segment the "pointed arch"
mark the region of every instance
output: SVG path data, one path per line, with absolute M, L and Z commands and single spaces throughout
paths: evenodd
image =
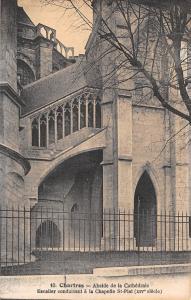
M 90 95 L 88 99 L 88 127 L 93 127 L 93 122 L 94 108 L 92 95 Z
M 62 107 L 58 107 L 56 113 L 57 123 L 56 121 L 57 127 L 57 139 L 59 140 L 63 138 L 63 109 Z
M 46 147 L 47 143 L 47 135 L 46 133 L 48 124 L 47 123 L 46 116 L 44 115 L 43 114 L 40 118 L 40 147 Z
M 157 199 L 157 206 L 161 200 L 160 190 L 159 185 L 157 174 L 155 169 L 150 162 L 146 162 L 146 164 L 141 167 L 138 171 L 135 178 L 134 183 L 134 194 L 138 183 L 138 182 L 145 171 L 147 172 L 150 178 L 155 189 L 155 191 Z
M 154 185 L 148 172 L 145 170 L 141 176 L 138 182 L 135 190 L 134 199 L 134 238 L 135 236 L 137 246 L 154 246 L 157 235 L 157 199 Z
M 97 100 L 96 103 L 96 128 L 101 128 L 101 104 L 99 100 Z
M 76 99 L 73 101 L 72 108 L 73 124 L 73 132 L 77 131 L 78 129 L 78 125 L 79 109 L 79 103 L 78 99 Z
M 35 118 L 32 122 L 32 146 L 37 146 L 38 148 L 39 144 L 39 124 L 38 119 Z
M 53 110 L 51 111 L 50 112 L 48 116 L 48 120 L 49 134 L 49 143 L 51 144 L 55 142 L 55 115 Z
M 64 124 L 65 130 L 65 136 L 69 135 L 71 132 L 71 108 L 69 104 L 70 103 L 67 103 L 64 108 L 64 114 L 65 126 Z
M 80 129 L 85 127 L 86 125 L 86 99 L 84 97 L 84 95 L 80 101 Z

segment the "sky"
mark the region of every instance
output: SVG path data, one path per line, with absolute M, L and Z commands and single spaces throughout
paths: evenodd
M 66 13 L 62 8 L 54 6 L 48 5 L 44 5 L 38 0 L 18 0 L 18 5 L 23 7 L 26 12 L 30 18 L 35 24 L 41 23 L 53 28 L 57 30 L 57 38 L 67 47 L 74 47 L 75 55 L 82 54 L 84 53 L 84 48 L 88 39 L 90 32 L 86 26 L 82 26 L 82 21 L 77 16 L 74 12 Z M 87 16 L 90 16 L 90 12 L 87 12 Z

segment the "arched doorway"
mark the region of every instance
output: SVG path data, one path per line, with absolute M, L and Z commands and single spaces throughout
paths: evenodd
M 47 218 L 46 210 L 52 209 L 58 218 L 57 224 L 60 224 L 61 235 L 61 239 L 64 244 L 65 249 L 83 249 L 92 245 L 97 248 L 101 243 L 102 223 L 103 198 L 102 193 L 102 183 L 103 179 L 101 161 L 102 163 L 103 157 L 102 150 L 95 150 L 93 151 L 85 152 L 70 158 L 64 161 L 53 170 L 40 184 L 38 190 L 38 203 L 34 206 L 39 209 L 39 214 L 41 210 L 41 206 L 43 206 L 42 215 L 43 218 Z M 38 237 L 36 245 L 39 247 L 43 242 L 43 247 L 47 247 L 42 237 L 40 242 Z M 42 228 L 38 229 L 39 234 L 43 231 L 46 236 L 46 229 Z M 46 239 L 49 240 L 48 244 L 50 244 L 50 236 Z
M 142 175 L 138 182 L 135 192 L 134 199 L 134 236 L 136 240 L 136 246 L 154 246 L 156 241 L 157 233 L 157 202 L 155 190 L 149 174 L 145 171 Z
M 41 223 L 36 232 L 36 248 L 58 248 L 60 245 L 60 232 L 56 224 L 50 220 L 47 220 L 42 223 Z

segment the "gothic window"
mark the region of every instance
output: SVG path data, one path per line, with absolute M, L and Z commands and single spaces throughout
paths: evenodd
M 59 107 L 57 110 L 57 139 L 59 140 L 63 138 L 63 111 L 62 107 Z
M 46 138 L 47 140 L 46 135 L 46 131 L 47 125 L 46 118 L 43 114 L 40 119 L 40 147 L 46 147 Z
M 39 138 L 38 121 L 37 118 L 36 120 L 35 118 L 32 122 L 32 146 L 37 146 L 37 147 L 39 146 L 38 142 Z
M 28 84 L 34 81 L 35 81 L 35 77 L 33 72 L 31 68 L 23 61 L 22 60 L 18 60 L 17 63 L 17 77 L 20 84 L 23 85 L 23 86 Z
M 79 109 L 78 104 L 79 106 L 78 101 L 79 100 L 75 99 L 72 106 L 73 112 L 73 132 L 77 131 L 78 129 L 78 111 Z
M 65 110 L 64 114 L 65 126 L 65 136 L 69 135 L 71 132 L 71 109 L 69 104 L 66 104 L 65 109 L 63 110 Z
M 51 144 L 55 142 L 55 118 L 54 111 L 51 111 L 49 114 L 48 118 L 49 134 L 49 143 Z
M 90 97 L 88 100 L 88 127 L 93 127 L 93 101 Z
M 81 98 L 80 113 L 80 128 L 84 128 L 86 125 L 86 102 L 84 98 L 82 100 Z
M 101 108 L 100 101 L 96 101 L 96 128 L 101 128 Z

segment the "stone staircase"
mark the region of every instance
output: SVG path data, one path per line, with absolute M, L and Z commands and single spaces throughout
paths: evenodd
M 104 129 L 96 128 L 82 128 L 82 129 L 71 134 L 58 141 L 56 144 L 50 144 L 48 148 L 46 149 L 42 148 L 36 149 L 33 148 L 23 151 L 23 155 L 28 159 L 33 158 L 42 159 L 40 158 L 52 160 L 57 157 L 62 152 L 66 152 L 79 145 L 92 137 Z

